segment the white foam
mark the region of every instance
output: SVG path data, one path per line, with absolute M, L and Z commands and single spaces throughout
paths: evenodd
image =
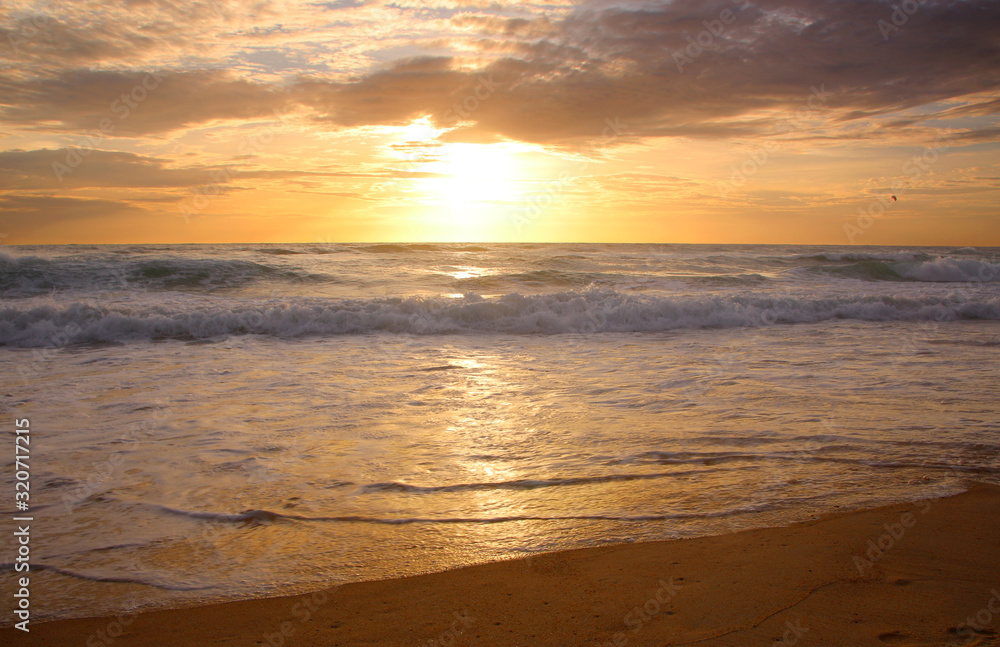
M 943 321 L 967 319 L 1000 319 L 1000 296 L 987 296 L 972 300 L 959 296 L 843 295 L 821 297 L 750 295 L 699 295 L 667 296 L 626 293 L 610 290 L 591 290 L 523 296 L 516 293 L 489 299 L 470 294 L 461 299 L 426 297 L 368 299 L 312 300 L 310 304 L 262 302 L 255 308 L 243 301 L 233 306 L 206 306 L 204 301 L 175 301 L 166 306 L 94 305 L 80 304 L 0 308 L 0 343 L 25 347 L 60 346 L 76 343 L 113 342 L 158 339 L 219 339 L 235 335 L 263 335 L 285 338 L 371 333 L 436 334 L 465 333 L 543 334 L 621 332 L 648 332 L 707 327 L 750 327 L 784 323 L 811 323 L 841 319 L 868 321 Z
M 1000 265 L 984 261 L 972 259 L 958 259 L 950 257 L 941 257 L 934 260 L 915 263 L 902 263 L 893 266 L 894 271 L 905 279 L 930 282 L 970 282 L 979 283 L 1000 281 Z

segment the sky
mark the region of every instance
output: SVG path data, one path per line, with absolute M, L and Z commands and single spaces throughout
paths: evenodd
M 441 241 L 1000 245 L 1000 2 L 979 0 L 824 1 L 814 0 L 605 1 L 524 3 L 477 1 L 110 0 L 70 2 L 6 0 L 0 6 L 0 244 Z

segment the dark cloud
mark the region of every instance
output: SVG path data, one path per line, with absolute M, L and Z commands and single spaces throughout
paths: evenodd
M 968 103 L 941 111 L 934 115 L 933 118 L 938 119 L 946 119 L 960 117 L 972 117 L 989 116 L 1000 114 L 1000 99 L 991 98 L 983 100 L 973 98 Z
M 949 135 L 948 140 L 958 142 L 974 143 L 995 142 L 1000 141 L 1000 126 L 977 129 L 973 129 Z
M 322 80 L 302 80 L 295 85 L 294 92 L 297 100 L 316 109 L 321 120 L 341 126 L 404 124 L 426 113 L 429 99 L 435 98 L 445 106 L 449 97 L 457 97 L 467 80 L 467 74 L 451 69 L 452 59 L 423 57 L 404 61 L 387 70 L 381 71 L 354 82 L 334 83 Z
M 550 20 L 545 16 L 531 19 L 479 14 L 459 14 L 451 19 L 451 24 L 460 28 L 470 28 L 481 34 L 504 36 L 514 36 L 532 38 L 539 38 L 553 34 L 553 26 Z
M 896 30 L 891 30 L 894 8 L 890 2 L 821 2 L 813 0 L 767 0 L 751 3 L 678 1 L 655 9 L 632 10 L 617 8 L 576 13 L 559 24 L 555 33 L 546 39 L 521 43 L 518 56 L 497 60 L 478 72 L 463 71 L 451 58 L 409 60 L 351 83 L 305 82 L 295 87 L 301 101 L 316 108 L 324 121 L 341 126 L 400 123 L 428 114 L 441 126 L 466 121 L 463 133 L 479 142 L 497 137 L 547 143 L 607 139 L 609 123 L 620 120 L 628 137 L 673 136 L 718 138 L 774 133 L 781 120 L 806 116 L 841 120 L 871 119 L 910 108 L 1000 89 L 1000 2 L 926 2 Z M 493 32 L 514 32 L 526 26 L 500 18 L 457 18 Z M 747 117 L 762 110 L 777 111 L 782 117 L 756 120 Z M 483 91 L 484 78 L 497 87 L 494 92 Z
M 210 168 L 167 168 L 165 160 L 128 153 L 81 149 L 43 149 L 30 151 L 0 151 L 0 190 L 41 190 L 57 188 L 151 188 L 187 187 L 207 183 L 210 179 Z
M 0 49 L 5 59 L 38 70 L 64 70 L 69 67 L 88 65 L 127 65 L 158 50 L 167 55 L 179 48 L 191 48 L 192 43 L 204 43 L 205 32 L 214 33 L 230 29 L 241 21 L 273 18 L 276 14 L 268 1 L 248 0 L 196 0 L 181 2 L 170 0 L 107 0 L 89 7 L 83 3 L 63 3 L 60 7 L 50 1 L 32 13 L 13 13 L 0 19 L 7 18 L 6 24 L 0 25 Z
M 561 20 L 528 19 L 482 14 L 459 14 L 449 18 L 454 25 L 493 35 L 489 56 L 479 61 L 449 57 L 412 58 L 355 79 L 291 78 L 284 87 L 235 78 L 220 70 L 162 72 L 155 88 L 125 116 L 123 95 L 143 91 L 144 73 L 78 70 L 32 79 L 0 77 L 0 119 L 9 125 L 48 130 L 91 131 L 108 119 L 116 135 L 152 135 L 221 119 L 254 119 L 302 105 L 312 109 L 318 122 L 330 128 L 403 124 L 428 114 L 438 126 L 458 127 L 446 137 L 451 141 L 521 140 L 558 146 L 632 141 L 647 137 L 725 138 L 763 136 L 803 129 L 810 118 L 830 125 L 886 121 L 894 132 L 937 118 L 995 115 L 1000 87 L 1000 3 L 983 0 L 926 0 L 909 16 L 890 1 L 759 0 L 752 2 L 680 0 L 638 10 L 607 3 L 584 6 Z M 949 107 L 939 103 L 976 96 L 969 107 Z M 979 128 L 977 137 L 989 137 L 990 128 Z M 355 3 L 333 3 L 332 8 Z
M 132 55 L 138 50 L 152 47 L 157 40 L 146 35 L 131 33 L 114 23 L 91 25 L 85 30 L 75 28 L 56 17 L 38 14 L 20 20 L 8 27 L 0 27 L 0 47 L 6 47 L 5 58 L 22 62 L 44 63 L 57 60 L 62 64 L 79 65 Z
M 126 202 L 112 200 L 32 195 L 9 194 L 0 196 L 0 229 L 17 237 L 29 230 L 33 230 L 67 220 L 78 220 L 126 214 L 140 213 L 141 210 Z
M 0 92 L 6 105 L 0 111 L 0 121 L 29 128 L 91 133 L 99 131 L 106 136 L 136 136 L 162 133 L 219 119 L 250 119 L 264 117 L 284 109 L 288 99 L 278 88 L 236 79 L 219 70 L 180 72 L 145 73 L 112 71 L 75 70 L 63 73 L 56 77 L 22 81 L 0 76 Z
M 0 191 L 35 191 L 113 188 L 181 189 L 210 185 L 226 185 L 244 180 L 299 180 L 338 177 L 367 178 L 393 177 L 399 174 L 393 171 L 377 172 L 332 170 L 318 171 L 243 168 L 237 165 L 222 166 L 180 166 L 170 160 L 127 153 L 80 148 L 72 149 L 9 150 L 0 152 Z M 219 187 L 220 192 L 237 188 Z

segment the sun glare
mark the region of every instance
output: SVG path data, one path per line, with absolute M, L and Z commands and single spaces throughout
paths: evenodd
M 518 145 L 508 143 L 486 144 L 451 143 L 443 145 L 436 155 L 437 160 L 426 165 L 426 170 L 435 175 L 421 180 L 425 200 L 436 207 L 436 218 L 450 235 L 467 240 L 489 240 L 513 221 L 513 215 L 523 192 L 518 161 Z
M 516 168 L 514 155 L 508 144 L 446 144 L 440 154 L 440 161 L 430 164 L 428 170 L 444 177 L 429 178 L 426 187 L 429 193 L 437 195 L 444 203 L 453 207 L 468 208 L 481 203 L 494 204 L 512 199 L 516 193 Z
M 434 206 L 437 220 L 456 235 L 461 235 L 468 240 L 489 238 L 491 233 L 509 222 L 522 192 L 515 146 L 506 144 L 464 144 L 455 143 L 443 145 L 436 155 L 436 161 L 427 164 L 424 170 L 435 175 L 419 180 L 424 203 Z
M 424 224 L 437 232 L 433 238 L 440 240 L 486 240 L 502 234 L 511 227 L 532 186 L 531 177 L 536 171 L 541 152 L 535 147 L 515 142 L 503 142 L 486 144 L 441 142 L 440 137 L 445 131 L 436 127 L 425 117 L 395 129 L 392 138 L 396 155 L 406 160 L 405 168 L 418 175 L 409 179 L 402 192 L 413 206 L 423 210 Z
M 415 142 L 426 143 L 433 140 L 444 131 L 436 128 L 431 124 L 429 118 L 423 118 L 414 121 L 399 129 L 399 133 L 403 142 Z

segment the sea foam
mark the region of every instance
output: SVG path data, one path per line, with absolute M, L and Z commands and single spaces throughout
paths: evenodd
M 255 306 L 242 301 L 237 305 L 206 307 L 201 301 L 190 306 L 73 304 L 0 308 L 0 344 L 30 347 L 83 343 L 165 339 L 210 339 L 238 335 L 264 335 L 284 338 L 375 333 L 425 334 L 501 333 L 533 334 L 625 332 L 653 332 L 692 328 L 747 327 L 789 323 L 812 323 L 841 319 L 868 321 L 948 321 L 968 319 L 1000 320 L 1000 296 L 969 300 L 960 296 L 846 295 L 818 297 L 771 295 L 692 295 L 666 296 L 593 289 L 534 295 L 509 294 L 491 299 L 472 294 L 460 299 L 433 297 L 310 300 L 306 303 L 266 301 Z

